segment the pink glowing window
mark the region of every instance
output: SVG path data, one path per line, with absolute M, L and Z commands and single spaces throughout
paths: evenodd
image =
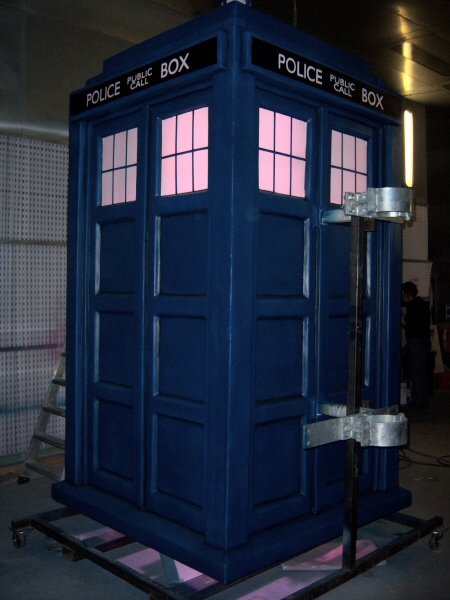
M 367 141 L 357 137 L 346 134 L 333 130 L 331 141 L 331 163 L 330 186 L 330 203 L 341 205 L 344 199 L 345 192 L 363 192 L 367 190 L 368 180 L 368 165 L 367 154 L 368 148 Z
M 259 113 L 259 189 L 280 194 L 298 197 L 305 197 L 306 159 L 307 129 L 307 123 L 280 113 L 260 108 Z
M 208 106 L 184 113 L 162 120 L 161 153 L 161 195 L 165 196 L 199 191 L 208 189 Z
M 129 130 L 120 132 L 103 138 L 102 155 L 102 185 L 101 202 L 102 206 L 136 201 L 137 173 L 137 138 L 138 130 L 135 128 Z

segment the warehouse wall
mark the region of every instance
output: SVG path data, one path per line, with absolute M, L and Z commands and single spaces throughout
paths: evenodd
M 133 10 L 133 0 L 127 3 L 128 11 L 124 12 L 122 0 L 111 0 L 106 5 L 95 0 L 64 2 L 57 0 L 5 0 L 0 3 L 0 209 L 0 464 L 9 464 L 21 460 L 29 442 L 65 337 L 66 234 L 69 94 L 84 86 L 86 81 L 103 70 L 103 60 L 141 41 L 193 18 L 164 6 L 149 3 L 148 9 L 140 3 L 139 10 Z M 48 431 L 60 437 L 61 419 L 55 419 Z M 58 402 L 65 402 L 62 394 Z
M 68 146 L 5 136 L 0 136 L 0 456 L 5 463 L 11 463 L 20 459 L 29 442 L 65 337 L 66 237 Z M 56 421 L 50 424 L 49 433 L 60 434 L 54 428 L 62 427 Z M 65 402 L 63 395 L 58 402 Z
M 59 0 L 5 0 L 0 3 L 0 38 L 1 42 L 0 59 L 0 134 L 20 136 L 54 142 L 68 142 L 68 116 L 69 94 L 85 85 L 86 80 L 102 72 L 103 60 L 143 40 L 148 39 L 193 17 L 154 2 L 149 2 L 147 6 L 137 0 L 128 0 L 125 11 L 122 0 L 111 0 L 107 3 L 96 0 L 81 0 L 67 2 Z

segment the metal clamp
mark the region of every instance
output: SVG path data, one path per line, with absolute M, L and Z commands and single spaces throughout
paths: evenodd
M 365 408 L 364 411 L 357 414 L 338 417 L 310 424 L 304 426 L 304 447 L 307 449 L 341 440 L 355 439 L 364 447 L 370 446 L 381 447 L 394 447 L 406 444 L 408 439 L 407 419 L 403 413 L 395 414 L 382 414 L 378 411 L 371 411 Z
M 387 220 L 397 222 L 409 221 L 412 217 L 413 195 L 413 190 L 408 188 L 399 188 L 387 187 L 385 188 L 368 188 L 367 191 L 358 193 L 349 192 L 345 192 L 343 204 L 341 208 L 333 210 L 325 211 L 322 218 L 322 223 L 341 223 L 349 221 L 352 216 L 356 216 L 379 220 Z

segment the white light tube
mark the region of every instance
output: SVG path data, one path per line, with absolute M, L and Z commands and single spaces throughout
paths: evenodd
M 405 109 L 404 114 L 404 143 L 405 173 L 405 185 L 410 188 L 413 186 L 413 160 L 414 156 L 413 139 L 413 113 Z

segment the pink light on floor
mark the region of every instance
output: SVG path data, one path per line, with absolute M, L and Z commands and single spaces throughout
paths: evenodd
M 341 569 L 342 565 L 343 544 L 338 542 L 327 542 L 288 561 L 282 565 L 283 571 L 288 571 L 329 570 L 334 570 Z M 358 560 L 377 549 L 376 545 L 369 539 L 364 539 L 356 541 L 356 556 Z

